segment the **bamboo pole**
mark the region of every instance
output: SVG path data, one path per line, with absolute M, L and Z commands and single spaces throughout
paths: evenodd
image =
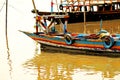
M 33 6 L 37 17 L 38 14 L 37 11 L 34 0 L 32 0 Z
M 6 29 L 5 30 L 6 34 L 5 32 L 6 38 L 6 43 L 8 51 L 9 51 L 8 40 L 8 32 L 7 34 L 8 30 L 7 28 L 8 28 L 7 22 L 8 24 L 8 19 L 7 21 L 8 15 L 8 0 L 6 0 L 6 19 L 5 23 L 6 21 L 5 25 Z
M 10 68 L 9 71 L 10 76 L 11 80 L 12 80 L 12 63 L 11 65 L 12 62 L 10 58 L 9 46 L 8 39 L 8 23 L 7 25 L 8 21 L 8 0 L 6 0 L 6 18 L 5 22 L 6 20 L 5 24 L 6 30 L 5 28 L 6 41 L 7 53 L 7 57 L 9 68 Z
M 84 8 L 84 33 L 86 33 L 86 16 L 85 5 L 85 0 L 84 0 L 83 4 Z
M 38 33 L 38 24 L 37 26 L 38 22 L 37 18 L 38 14 L 37 11 L 34 0 L 32 0 L 33 5 L 36 15 L 36 33 Z

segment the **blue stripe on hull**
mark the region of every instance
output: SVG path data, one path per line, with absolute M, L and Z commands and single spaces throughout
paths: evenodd
M 31 34 L 27 34 L 28 36 L 38 38 L 43 38 L 44 39 L 57 41 L 61 42 L 65 42 L 64 37 L 62 38 L 58 36 L 54 37 L 48 36 L 42 36 L 36 35 L 32 33 Z M 104 42 L 100 41 L 95 40 L 97 41 L 92 41 L 85 39 L 87 40 L 76 40 L 75 43 L 82 44 L 90 45 L 88 44 L 97 45 L 103 45 L 103 43 Z M 113 45 L 120 46 L 120 40 L 114 43 L 116 44 Z
M 109 49 L 109 50 L 104 48 L 103 43 L 102 41 L 98 41 L 96 40 L 96 41 L 91 41 L 92 40 L 86 39 L 86 40 L 75 40 L 75 42 L 74 43 L 72 45 L 68 45 L 65 43 L 64 37 L 61 37 L 61 36 L 49 36 L 49 35 L 43 35 L 43 36 L 40 36 L 33 33 L 26 33 L 24 32 L 26 35 L 28 35 L 29 37 L 34 38 L 37 40 L 38 39 L 38 41 L 41 41 L 39 39 L 43 39 L 49 42 L 49 41 L 53 41 L 54 42 L 55 41 L 55 42 L 59 42 L 60 44 L 57 45 L 62 45 L 62 46 L 66 46 L 67 47 L 67 46 L 70 47 L 71 46 L 71 47 L 79 47 L 79 45 L 87 45 L 86 49 L 89 49 L 89 50 L 92 49 L 92 50 L 96 50 L 99 51 L 99 50 L 102 50 L 102 51 L 109 51 L 110 50 L 111 51 L 113 52 L 115 51 L 115 52 L 120 52 L 119 50 L 120 50 L 120 48 L 119 48 L 119 50 L 116 50 L 116 48 L 113 48 L 115 50 Z M 114 46 L 116 47 L 117 46 L 117 47 L 120 47 L 120 40 L 119 41 L 115 42 Z M 98 46 L 98 48 L 96 47 L 95 49 L 94 46 Z M 75 44 L 78 44 L 78 46 L 75 46 Z M 91 44 L 93 47 L 89 47 Z M 55 43 L 52 43 L 52 44 L 55 44 Z M 62 44 L 63 42 L 64 44 Z M 81 48 L 82 46 L 80 46 Z M 83 46 L 84 49 L 84 46 Z M 101 48 L 102 45 L 102 48 Z M 76 43 L 74 44 L 74 43 Z M 95 39 L 94 40 L 95 40 Z M 44 41 L 45 42 L 45 41 Z M 99 47 L 100 46 L 100 47 Z

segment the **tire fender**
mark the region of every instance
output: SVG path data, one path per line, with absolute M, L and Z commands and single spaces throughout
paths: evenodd
M 67 45 L 68 44 L 69 45 L 73 44 L 73 38 L 71 34 L 65 34 L 64 38 Z
M 114 45 L 114 41 L 113 37 L 109 36 L 108 36 L 104 38 L 103 41 L 104 48 L 108 49 L 112 47 Z

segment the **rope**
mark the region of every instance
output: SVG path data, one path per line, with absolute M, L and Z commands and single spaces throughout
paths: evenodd
M 12 5 L 8 4 L 9 8 L 11 8 L 15 10 L 17 12 L 18 12 L 23 15 L 25 13 L 23 13 L 18 9 L 16 8 Z M 0 13 L 1 13 L 3 9 L 6 4 L 6 0 L 2 5 L 0 9 Z
M 4 2 L 0 10 L 0 12 L 1 12 L 5 4 L 5 2 Z

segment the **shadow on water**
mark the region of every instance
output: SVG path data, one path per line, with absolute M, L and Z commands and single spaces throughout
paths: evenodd
M 114 79 L 116 75 L 117 76 L 118 76 L 120 72 L 120 66 L 119 61 L 120 63 L 120 58 L 110 58 L 94 56 L 77 55 L 72 55 L 61 53 L 57 53 L 57 54 L 42 52 L 42 53 L 38 55 L 38 54 L 31 59 L 27 61 L 23 64 L 24 67 L 33 70 L 35 70 L 37 75 L 37 80 L 69 80 L 74 80 L 78 79 L 87 80 L 91 77 L 89 76 L 93 76 L 92 79 L 92 80 L 96 80 L 95 76 L 100 76 L 96 78 L 98 78 L 98 80 L 104 80 L 106 78 Z

